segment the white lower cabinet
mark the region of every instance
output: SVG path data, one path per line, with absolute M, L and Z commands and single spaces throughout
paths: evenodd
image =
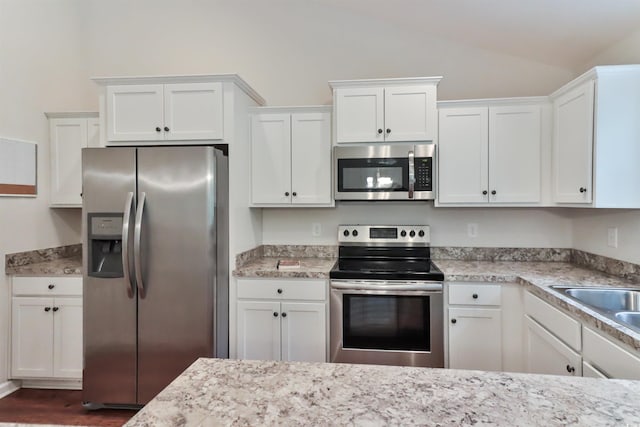
M 525 350 L 527 362 L 527 369 L 528 373 L 549 374 L 571 376 L 582 376 L 582 362 L 581 355 L 572 349 L 555 336 L 540 325 L 529 316 L 525 316 L 526 338 Z
M 323 362 L 327 360 L 327 327 L 326 280 L 289 280 L 285 279 L 275 280 L 247 279 L 238 281 L 237 326 L 237 354 L 240 359 Z
M 592 369 L 607 378 L 611 378 L 640 380 L 640 355 L 624 348 L 614 343 L 590 328 L 583 326 L 583 358 L 585 363 L 591 365 Z
M 453 308 L 449 307 L 449 367 L 456 369 L 474 369 L 496 371 L 502 370 L 501 309 L 497 308 Z
M 11 379 L 79 380 L 82 378 L 83 361 L 82 356 L 82 279 L 78 277 L 13 277 L 11 344 Z

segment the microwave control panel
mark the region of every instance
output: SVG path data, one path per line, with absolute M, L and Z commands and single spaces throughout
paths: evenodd
M 415 158 L 415 177 L 416 181 L 415 186 L 415 191 L 432 191 L 432 157 L 425 157 L 423 158 Z

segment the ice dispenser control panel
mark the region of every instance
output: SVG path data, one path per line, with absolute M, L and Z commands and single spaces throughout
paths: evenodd
M 105 213 L 97 214 L 95 213 L 88 216 L 88 234 L 89 263 L 88 276 L 107 278 L 114 278 L 123 277 L 122 252 L 122 235 L 123 213 Z

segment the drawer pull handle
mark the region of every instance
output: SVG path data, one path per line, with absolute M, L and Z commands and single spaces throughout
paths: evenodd
M 476 293 L 475 292 L 472 296 L 473 299 L 478 299 L 478 294 Z
M 277 288 L 277 293 L 280 294 L 284 293 L 283 292 L 283 290 L 279 288 L 278 290 Z
M 575 372 L 575 368 L 569 365 L 567 365 L 566 368 L 567 372 L 571 373 Z
M 55 285 L 53 284 L 49 284 L 48 287 L 49 290 L 54 289 Z
M 452 325 L 453 324 L 457 323 L 457 319 L 453 318 L 451 321 Z
M 45 312 L 49 312 L 51 309 L 51 307 L 45 307 L 44 310 Z

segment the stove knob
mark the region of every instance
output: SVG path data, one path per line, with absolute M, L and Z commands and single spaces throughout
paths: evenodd
M 346 237 L 348 237 L 350 233 L 349 232 L 348 230 L 344 230 L 343 235 Z
M 407 233 L 406 232 L 405 230 L 402 230 L 400 234 L 402 237 L 405 237 Z
M 418 237 L 423 237 L 425 236 L 425 232 L 422 230 L 420 230 L 418 234 L 420 236 Z
M 354 229 L 352 232 L 353 237 L 357 237 L 358 235 L 358 231 Z
M 416 234 L 414 230 L 411 230 L 409 234 L 411 238 L 415 237 Z

